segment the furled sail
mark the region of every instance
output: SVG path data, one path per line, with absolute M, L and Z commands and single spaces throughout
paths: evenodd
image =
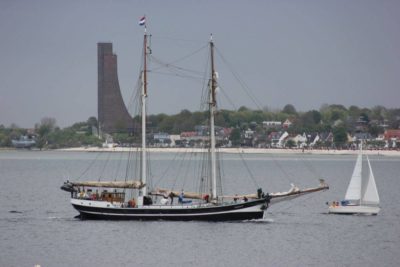
M 316 187 L 308 188 L 304 189 L 300 189 L 296 186 L 292 184 L 290 189 L 285 192 L 281 192 L 269 193 L 268 196 L 276 202 L 284 201 L 289 198 L 293 198 L 307 194 L 330 189 L 323 179 L 320 179 L 320 185 Z M 169 196 L 178 197 L 183 193 L 178 191 L 173 191 L 166 189 L 157 189 L 149 194 L 151 195 L 159 195 L 167 197 Z M 259 199 L 261 195 L 257 194 L 246 194 L 244 195 L 230 195 L 220 196 L 220 198 L 233 199 L 245 199 L 243 198 L 252 199 Z M 204 199 L 208 194 L 204 194 L 192 192 L 183 192 L 184 198 L 195 199 Z
M 143 187 L 144 185 L 142 182 L 133 180 L 129 180 L 131 181 L 95 181 L 75 182 L 68 182 L 73 186 L 77 186 L 96 187 L 119 188 L 126 188 L 139 189 Z
M 179 197 L 183 192 L 183 196 L 184 198 L 195 199 L 204 199 L 207 194 L 203 194 L 194 192 L 189 192 L 183 191 L 185 192 L 179 191 L 173 191 L 171 190 L 158 188 L 158 189 L 155 190 L 149 193 L 151 195 L 158 195 L 167 197 L 171 196 L 175 197 Z
M 378 205 L 379 203 L 379 197 L 375 181 L 370 162 L 368 157 L 367 155 L 367 160 L 369 168 L 369 175 L 368 180 L 363 182 L 364 187 L 365 187 L 363 191 L 362 204 L 373 204 Z
M 349 200 L 358 201 L 361 199 L 361 189 L 362 169 L 362 155 L 361 151 L 358 155 L 356 163 L 353 172 L 349 185 L 346 192 L 345 199 L 345 200 Z

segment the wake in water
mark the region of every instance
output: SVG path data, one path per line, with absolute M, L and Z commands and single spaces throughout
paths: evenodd
M 241 221 L 231 221 L 228 223 L 247 223 L 260 224 L 264 224 L 273 223 L 274 221 L 273 219 L 269 218 L 264 218 L 260 219 L 245 220 Z
M 22 211 L 12 210 L 8 212 L 11 213 L 15 213 L 22 214 L 23 212 Z
M 273 223 L 274 221 L 273 219 L 269 218 L 261 218 L 263 219 L 260 219 L 248 220 L 242 222 L 251 223 L 255 223 L 259 224 L 268 223 Z

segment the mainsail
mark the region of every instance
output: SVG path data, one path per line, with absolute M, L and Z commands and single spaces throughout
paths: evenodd
M 361 189 L 362 169 L 362 155 L 361 151 L 358 155 L 356 163 L 353 172 L 349 185 L 346 192 L 345 199 L 345 200 L 349 200 L 358 201 L 361 199 Z

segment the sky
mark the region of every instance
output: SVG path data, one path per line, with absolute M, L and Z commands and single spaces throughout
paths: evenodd
M 232 109 L 244 106 L 251 108 L 267 107 L 278 110 L 287 104 L 293 104 L 298 111 L 318 109 L 324 104 L 356 105 L 370 108 L 379 104 L 389 108 L 400 108 L 400 0 L 337 0 L 333 1 L 309 0 L 126 0 L 0 0 L 0 125 L 8 126 L 13 123 L 21 127 L 31 128 L 44 117 L 54 117 L 61 128 L 97 115 L 97 42 L 111 42 L 118 57 L 118 76 L 122 94 L 126 103 L 130 103 L 139 73 L 144 29 L 137 24 L 141 16 L 146 15 L 148 32 L 152 34 L 151 45 L 153 57 L 169 64 L 207 45 L 211 32 L 218 52 L 216 67 L 219 74 L 219 84 L 226 97 L 221 103 L 232 104 L 222 108 Z M 169 70 L 160 70 L 157 76 L 155 63 L 153 73 L 149 73 L 149 113 L 156 114 L 161 113 L 174 114 L 186 109 L 193 111 L 199 110 L 202 87 L 200 82 L 164 74 Z M 178 62 L 185 68 L 204 72 L 207 50 L 203 49 L 192 58 Z M 253 100 L 243 91 L 241 83 L 252 96 Z M 241 84 L 234 78 L 240 77 Z

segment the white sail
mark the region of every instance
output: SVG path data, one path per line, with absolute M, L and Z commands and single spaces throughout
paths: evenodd
M 353 203 L 351 205 L 345 204 L 334 204 L 329 206 L 329 213 L 340 214 L 361 214 L 376 215 L 380 212 L 379 202 L 379 198 L 377 189 L 375 181 L 370 162 L 367 155 L 367 160 L 369 168 L 369 176 L 362 178 L 362 147 L 361 147 L 353 173 L 352 177 L 345 196 L 345 200 L 349 200 Z
M 141 188 L 145 185 L 140 181 L 130 180 L 132 181 L 89 181 L 75 182 L 71 182 L 69 183 L 73 186 L 80 186 L 85 187 L 83 186 L 92 187 L 98 187 L 119 188 L 128 188 L 139 189 Z
M 346 192 L 345 199 L 346 200 L 355 200 L 359 201 L 361 198 L 361 191 L 362 171 L 362 155 L 361 151 L 358 155 L 356 163 L 353 172 L 349 185 Z
M 378 205 L 379 203 L 379 197 L 375 181 L 370 162 L 368 157 L 367 155 L 367 159 L 369 168 L 369 176 L 367 181 L 363 181 L 363 185 L 365 183 L 364 189 L 363 191 L 362 204 L 373 204 Z

